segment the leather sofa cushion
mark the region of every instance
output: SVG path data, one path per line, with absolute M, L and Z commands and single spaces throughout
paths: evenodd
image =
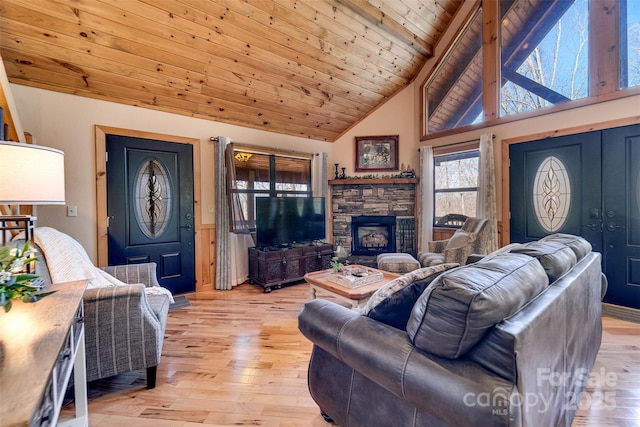
M 516 253 L 505 253 L 489 257 L 478 262 L 442 273 L 422 294 L 414 306 L 407 327 L 408 336 L 417 348 L 439 356 L 454 359 L 461 357 L 470 349 L 497 323 L 515 313 L 548 286 L 549 282 L 544 270 L 536 258 Z
M 405 330 L 413 306 L 426 287 L 443 272 L 459 265 L 456 263 L 448 263 L 425 268 L 421 268 L 405 274 L 389 282 L 375 292 L 370 298 L 365 306 L 360 310 L 360 314 L 364 315 L 399 329 Z
M 559 233 L 554 234 L 543 237 L 540 241 L 545 242 L 556 242 L 564 244 L 571 248 L 574 252 L 578 261 L 579 261 L 592 251 L 592 246 L 587 240 L 582 237 L 574 235 Z
M 573 250 L 568 246 L 562 243 L 554 241 L 535 241 L 518 246 L 509 252 L 523 254 L 537 258 L 544 269 L 548 277 L 550 282 L 554 282 L 572 268 L 577 262 L 576 256 Z

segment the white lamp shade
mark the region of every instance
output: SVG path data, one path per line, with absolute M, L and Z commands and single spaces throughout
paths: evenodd
M 65 204 L 64 159 L 64 155 L 62 151 L 46 147 L 28 144 L 0 141 L 0 204 L 19 204 L 30 205 Z

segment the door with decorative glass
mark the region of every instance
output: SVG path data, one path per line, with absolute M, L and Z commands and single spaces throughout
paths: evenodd
M 156 262 L 159 283 L 175 294 L 195 291 L 194 231 L 192 145 L 113 135 L 107 135 L 106 141 L 107 157 L 107 208 L 109 220 L 108 227 L 108 261 L 110 265 Z
M 510 241 L 515 242 L 525 242 L 535 240 L 552 233 L 568 233 L 582 236 L 592 244 L 594 250 L 603 254 L 603 270 L 609 282 L 609 287 L 604 301 L 640 309 L 640 126 L 625 127 L 552 138 L 511 145 L 509 150 L 510 170 Z

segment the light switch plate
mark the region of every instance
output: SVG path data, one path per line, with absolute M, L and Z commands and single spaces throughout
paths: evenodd
M 74 206 L 71 205 L 67 206 L 67 216 L 70 217 L 77 217 L 77 206 L 73 205 Z

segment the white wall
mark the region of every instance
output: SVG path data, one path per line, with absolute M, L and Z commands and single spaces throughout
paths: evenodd
M 359 176 L 372 174 L 371 172 L 355 173 L 355 136 L 399 135 L 399 166 L 405 165 L 405 168 L 409 166 L 417 171 L 418 165 L 419 129 L 414 107 L 415 103 L 415 92 L 414 85 L 410 84 L 407 88 L 401 91 L 340 137 L 334 144 L 333 155 L 330 155 L 328 161 L 330 166 L 329 179 L 334 177 L 335 169 L 333 165 L 337 163 L 346 168 L 345 173 L 349 176 Z M 378 174 L 395 174 L 399 172 L 381 172 Z
M 12 84 L 11 89 L 23 129 L 33 135 L 37 144 L 56 148 L 65 152 L 66 205 L 77 205 L 78 217 L 67 217 L 65 206 L 37 206 L 38 225 L 55 227 L 79 240 L 95 262 L 97 251 L 95 157 L 94 125 L 100 125 L 200 139 L 201 143 L 202 201 L 202 224 L 214 224 L 214 216 L 207 208 L 214 205 L 213 180 L 213 144 L 209 138 L 221 135 L 228 136 L 235 141 L 275 148 L 295 150 L 303 152 L 327 152 L 330 156 L 334 145 L 325 142 L 284 135 L 162 112 L 18 85 Z

